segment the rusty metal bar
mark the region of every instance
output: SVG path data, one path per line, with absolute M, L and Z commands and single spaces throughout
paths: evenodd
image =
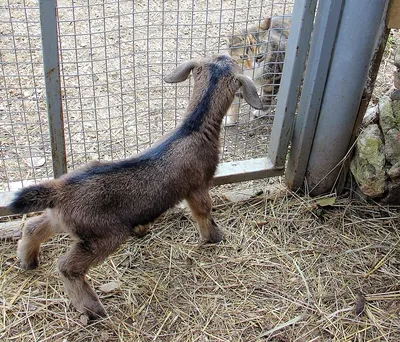
M 53 171 L 55 179 L 67 172 L 66 151 L 65 144 L 63 114 L 62 110 L 61 93 L 60 73 L 59 64 L 58 43 L 57 24 L 57 0 L 39 0 L 43 58 L 48 116 L 52 155 Z

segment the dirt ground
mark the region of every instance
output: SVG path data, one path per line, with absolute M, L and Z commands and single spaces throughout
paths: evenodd
M 63 107 L 68 168 L 73 168 L 91 160 L 113 160 L 127 157 L 143 150 L 177 125 L 184 114 L 191 89 L 191 81 L 175 85 L 169 85 L 162 81 L 162 76 L 168 73 L 179 63 L 191 58 L 212 54 L 226 49 L 225 40 L 236 30 L 259 22 L 260 18 L 279 15 L 291 15 L 293 0 L 262 0 L 252 3 L 246 0 L 210 1 L 206 0 L 190 1 L 148 1 L 115 0 L 109 1 L 89 1 L 90 5 L 58 0 L 61 88 Z M 2 68 L 0 95 L 0 169 L 0 190 L 14 190 L 21 185 L 20 181 L 52 177 L 51 157 L 43 73 L 39 13 L 36 0 L 9 0 L 9 4 L 0 13 L 0 30 L 2 34 L 2 45 L 0 49 Z M 249 122 L 250 108 L 246 105 L 242 108 L 240 124 L 222 131 L 222 161 L 230 161 L 265 156 L 272 127 L 272 116 Z

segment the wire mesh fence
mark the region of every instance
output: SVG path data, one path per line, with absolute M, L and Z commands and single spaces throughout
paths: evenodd
M 161 1 L 103 0 L 80 2 L 69 0 L 58 0 L 57 6 L 61 83 L 68 170 L 91 160 L 113 160 L 130 156 L 144 150 L 177 125 L 183 116 L 191 91 L 191 81 L 176 85 L 165 84 L 161 78 L 184 60 L 229 50 L 226 41 L 233 36 L 244 36 L 244 54 L 253 54 L 247 58 L 262 63 L 266 56 L 261 49 L 247 51 L 248 45 L 265 46 L 258 31 L 252 34 L 256 42 L 249 42 L 243 30 L 263 22 L 268 17 L 283 17 L 291 15 L 294 0 L 230 0 L 177 0 Z M 2 34 L 0 48 L 1 73 L 0 104 L 0 190 L 12 190 L 44 178 L 53 178 L 46 106 L 38 0 L 8 0 L 0 6 L 0 26 Z M 240 106 L 240 115 L 237 123 L 222 130 L 222 161 L 243 160 L 266 155 L 273 117 L 273 102 L 270 111 L 255 120 L 249 107 L 244 104 Z M 275 66 L 270 72 L 269 83 L 279 84 L 281 68 Z M 276 86 L 269 89 L 271 97 L 276 96 Z

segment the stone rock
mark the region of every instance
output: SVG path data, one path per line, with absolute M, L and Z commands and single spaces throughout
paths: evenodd
M 251 188 L 247 189 L 241 189 L 239 192 L 238 190 L 230 192 L 227 192 L 223 194 L 224 198 L 228 201 L 235 203 L 239 202 L 246 201 L 263 193 L 263 191 L 259 189 L 256 189 Z
M 367 109 L 363 119 L 362 124 L 364 127 L 367 126 L 372 123 L 377 123 L 379 119 L 379 105 L 376 105 Z
M 394 72 L 394 85 L 396 89 L 400 89 L 400 48 L 399 46 L 396 50 L 394 58 L 395 71 Z
M 388 182 L 386 195 L 382 198 L 381 202 L 388 204 L 400 204 L 400 179 L 396 180 L 398 181 L 392 181 Z
M 400 89 L 397 89 L 393 91 L 390 95 L 391 100 L 398 100 L 396 101 L 400 100 Z M 399 76 L 399 83 L 400 81 L 400 74 Z M 399 84 L 400 86 L 400 83 Z
M 23 224 L 22 222 L 18 220 L 19 221 L 1 222 L 0 223 L 0 241 L 3 240 L 18 240 L 21 236 L 21 229 Z
M 379 102 L 379 109 L 380 115 L 379 120 L 379 124 L 382 130 L 382 131 L 386 131 L 392 128 L 394 124 L 394 118 L 392 106 L 392 102 L 390 98 L 386 96 L 384 96 Z
M 350 166 L 351 171 L 355 178 L 362 192 L 367 195 L 373 198 L 381 196 L 385 193 L 386 187 L 385 158 L 383 151 L 384 147 L 381 132 L 377 124 L 370 124 L 360 135 L 356 147 L 356 151 Z
M 390 178 L 390 179 L 394 181 L 395 180 L 400 179 L 400 160 L 399 162 L 392 166 L 388 171 L 388 175 Z
M 398 68 L 400 68 L 400 47 L 398 47 L 395 52 L 394 61 L 394 65 Z
M 381 98 L 377 106 L 368 109 L 364 117 L 363 123 L 364 131 L 361 133 L 357 142 L 355 154 L 350 166 L 351 171 L 359 185 L 358 192 L 368 197 L 376 198 L 385 203 L 392 204 L 400 204 L 400 47 L 396 52 L 395 63 L 396 67 L 395 74 L 395 85 L 396 89 L 388 96 Z
M 400 71 L 397 67 L 393 74 L 393 84 L 396 89 L 400 89 Z
M 393 165 L 400 161 L 400 101 L 391 101 L 389 97 L 384 97 L 380 103 L 380 110 L 379 123 L 382 130 L 383 135 L 385 143 L 384 151 L 387 161 L 392 165 Z
M 400 159 L 400 137 L 399 130 L 392 129 L 394 130 L 392 130 L 387 131 L 384 135 L 385 143 L 384 147 L 384 151 L 387 161 L 389 161 L 392 165 L 397 163 Z

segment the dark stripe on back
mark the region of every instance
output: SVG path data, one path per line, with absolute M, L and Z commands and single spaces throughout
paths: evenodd
M 74 175 L 66 179 L 66 184 L 76 184 L 98 175 L 117 172 L 121 172 L 127 169 L 138 167 L 146 164 L 150 164 L 162 158 L 174 142 L 188 136 L 195 131 L 199 131 L 203 122 L 205 115 L 209 112 L 211 105 L 212 97 L 220 79 L 232 69 L 229 63 L 212 63 L 208 65 L 209 71 L 209 81 L 208 86 L 194 111 L 186 117 L 181 125 L 170 137 L 153 147 L 146 150 L 142 155 L 110 164 L 106 165 L 95 166 L 90 169 Z M 229 58 L 223 55 L 218 57 L 218 61 L 224 62 Z
M 181 127 L 185 133 L 184 136 L 188 135 L 194 131 L 199 131 L 204 119 L 205 115 L 209 112 L 211 104 L 212 97 L 214 93 L 220 79 L 227 73 L 231 70 L 231 66 L 227 63 L 219 64 L 221 63 L 212 63 L 208 65 L 209 73 L 209 77 L 208 86 L 201 100 L 198 104 L 194 110 L 190 115 L 186 117 Z M 224 62 L 228 60 L 227 56 L 222 55 L 218 57 L 218 61 Z

